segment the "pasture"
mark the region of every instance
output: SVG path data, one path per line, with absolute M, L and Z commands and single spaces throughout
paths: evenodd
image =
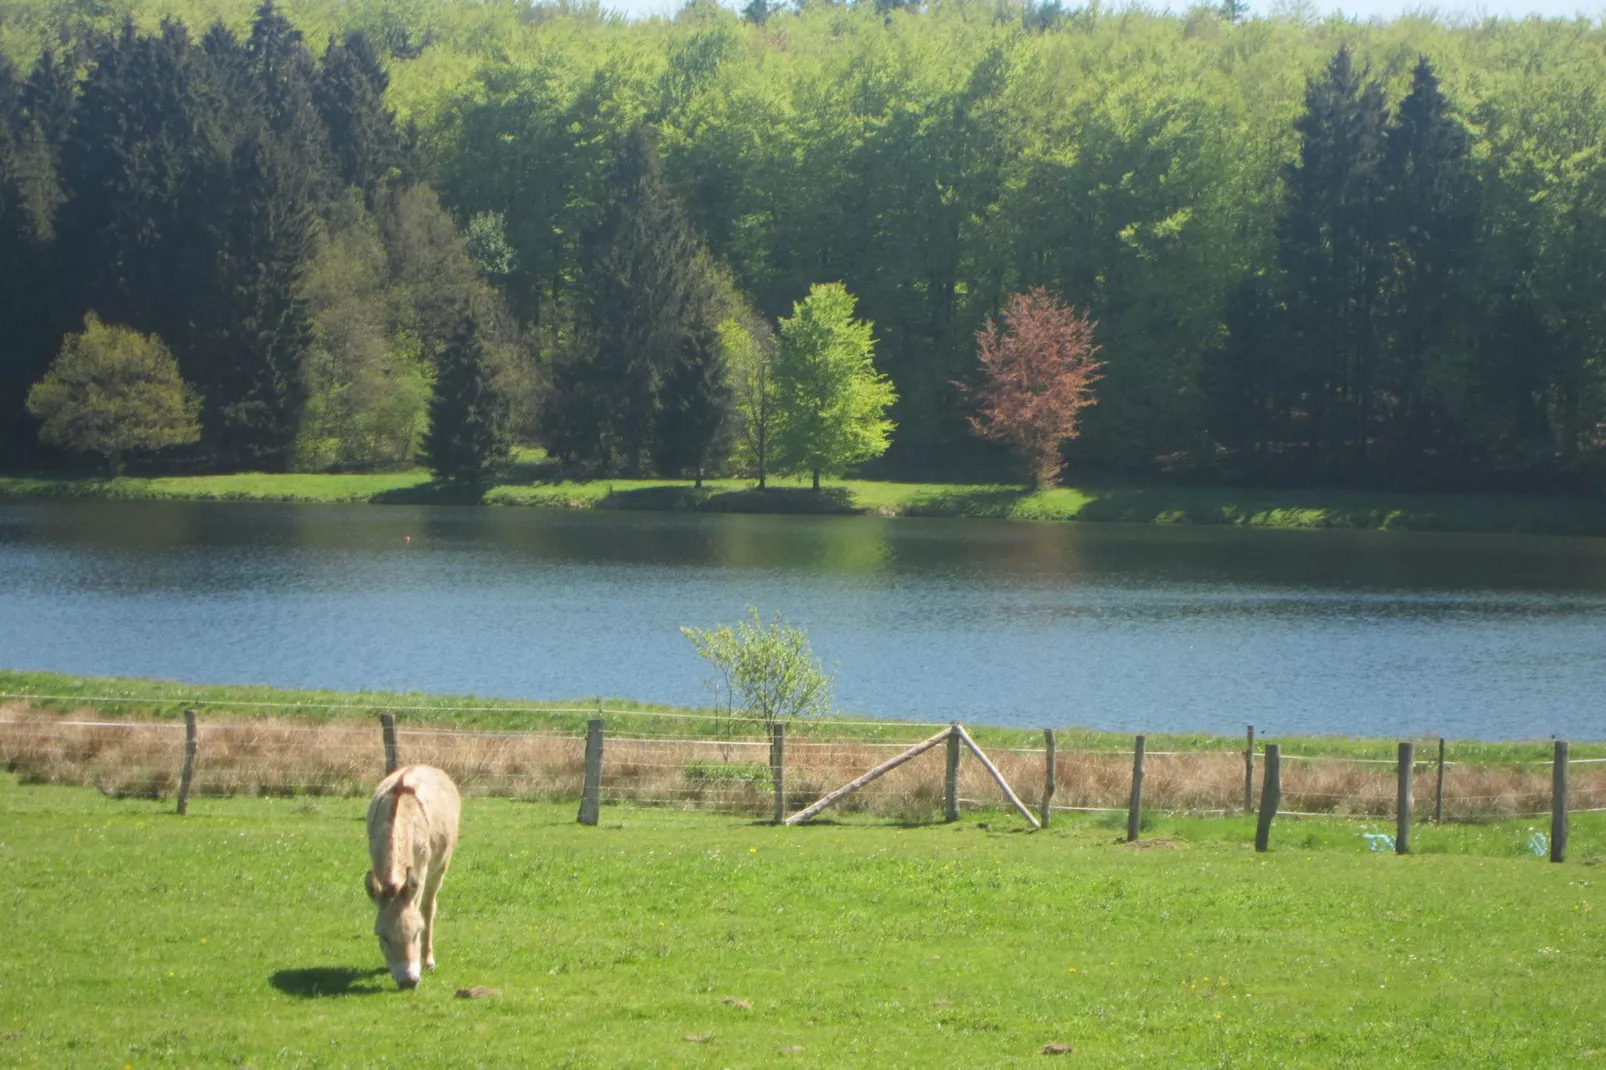
M 84 787 L 20 786 L 6 774 L 0 793 L 0 1065 L 153 1066 L 497 1065 L 639 1067 L 1130 1065 L 1492 1066 L 1606 1062 L 1606 932 L 1595 913 L 1606 820 L 1596 813 L 1574 818 L 1572 862 L 1553 866 L 1524 852 L 1525 823 L 1421 829 L 1416 856 L 1369 852 L 1353 821 L 1310 820 L 1282 827 L 1273 853 L 1254 855 L 1250 819 L 1160 818 L 1136 849 L 1100 819 L 1066 820 L 1031 835 L 1008 814 L 969 814 L 955 825 L 904 826 L 873 818 L 781 829 L 718 814 L 607 806 L 597 828 L 576 826 L 573 805 L 476 797 L 465 804 L 461 849 L 441 896 L 438 969 L 414 992 L 396 992 L 384 970 L 361 880 L 367 861 L 361 797 L 207 799 L 181 820 L 168 803 L 109 799 Z M 481 1000 L 453 996 L 471 985 L 500 990 Z

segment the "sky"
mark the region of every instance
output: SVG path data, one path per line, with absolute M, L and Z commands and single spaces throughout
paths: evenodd
M 1462 13 L 1476 19 L 1484 17 L 1522 18 L 1531 15 L 1550 17 L 1572 18 L 1579 15 L 1596 20 L 1606 17 L 1606 0 L 1451 0 L 1439 3 L 1415 0 L 1317 0 L 1310 5 L 1319 12 L 1341 11 L 1347 16 L 1364 19 L 1396 17 L 1408 12 L 1435 11 L 1446 17 Z M 604 4 L 632 17 L 670 14 L 682 5 L 674 0 L 603 0 Z M 1278 0 L 1250 0 L 1251 13 L 1266 14 L 1275 9 Z M 1171 3 L 1171 8 L 1185 8 L 1187 4 Z M 1106 3 L 1115 8 L 1119 3 Z M 1146 5 L 1160 7 L 1164 4 Z

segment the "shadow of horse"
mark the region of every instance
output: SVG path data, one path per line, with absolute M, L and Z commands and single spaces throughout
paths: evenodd
M 285 994 L 305 999 L 381 994 L 394 988 L 389 982 L 389 971 L 383 967 L 367 969 L 344 967 L 312 967 L 276 971 L 270 978 L 271 985 Z

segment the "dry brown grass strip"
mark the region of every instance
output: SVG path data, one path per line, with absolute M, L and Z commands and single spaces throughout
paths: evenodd
M 379 730 L 356 724 L 320 724 L 277 717 L 201 722 L 193 793 L 197 796 L 256 795 L 366 795 L 384 772 Z M 167 797 L 176 792 L 182 763 L 183 726 L 173 721 L 133 721 L 104 725 L 90 709 L 62 717 L 14 704 L 0 706 L 0 764 L 28 783 L 81 784 L 115 796 Z M 767 744 L 754 740 L 660 740 L 610 737 L 603 752 L 605 800 L 766 816 L 772 805 Z M 584 741 L 579 736 L 461 731 L 406 726 L 398 738 L 402 761 L 429 763 L 448 770 L 466 794 L 553 800 L 578 799 L 583 781 Z M 1394 810 L 1395 774 L 1392 766 L 1339 759 L 1293 760 L 1284 764 L 1284 810 L 1387 817 Z M 1167 812 L 1232 811 L 1242 807 L 1243 759 L 1234 753 L 1150 754 L 1146 761 L 1144 806 Z M 1451 764 L 1445 769 L 1445 818 L 1480 819 L 1543 812 L 1550 803 L 1550 769 L 1544 765 Z M 787 809 L 793 812 L 897 753 L 897 748 L 858 741 L 803 738 L 787 744 Z M 868 813 L 909 821 L 937 820 L 942 812 L 944 761 L 940 747 L 898 768 L 838 804 L 838 813 Z M 1056 807 L 1125 809 L 1132 762 L 1128 754 L 1059 752 L 1056 765 Z M 1035 809 L 1042 792 L 1044 765 L 1041 751 L 1000 750 L 989 754 L 1017 793 Z M 1004 807 L 1005 797 L 979 763 L 966 759 L 960 769 L 959 795 L 971 806 Z M 1606 807 L 1606 763 L 1574 767 L 1572 807 Z M 1417 775 L 1414 787 L 1419 814 L 1431 813 L 1435 775 L 1428 764 Z

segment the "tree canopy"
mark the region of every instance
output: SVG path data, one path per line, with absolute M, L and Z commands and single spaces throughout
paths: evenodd
M 1012 295 L 1041 285 L 1098 322 L 1104 376 L 1067 454 L 1082 469 L 1258 481 L 1573 490 L 1606 486 L 1606 65 L 1606 28 L 1589 20 L 1355 21 L 1218 4 L 1175 14 L 1006 0 L 685 7 L 665 17 L 628 21 L 587 6 L 298 2 L 294 18 L 263 0 L 127 0 L 111 5 L 0 0 L 0 464 L 50 463 L 21 400 L 87 310 L 164 340 L 204 400 L 197 467 L 392 465 L 468 289 L 506 306 L 485 324 L 520 435 L 575 463 L 675 474 L 758 469 L 747 447 L 725 458 L 727 392 L 739 387 L 712 331 L 741 305 L 772 326 L 820 279 L 840 280 L 876 331 L 875 365 L 897 394 L 882 474 L 998 479 L 1006 462 L 970 434 L 971 388 L 982 380 L 974 336 Z M 619 342 L 702 286 L 661 274 L 666 291 L 608 288 L 631 227 L 675 252 L 659 264 L 708 266 L 718 295 L 690 342 L 632 358 Z M 363 276 L 382 309 L 361 332 L 317 265 L 355 227 L 381 236 Z
M 978 357 L 982 370 L 982 380 L 976 391 L 978 413 L 971 424 L 980 436 L 1005 444 L 1025 462 L 1031 487 L 1056 485 L 1063 463 L 1060 447 L 1078 433 L 1080 411 L 1094 402 L 1093 385 L 1099 373 L 1091 321 L 1041 288 L 1011 296 L 1002 315 L 1003 329 L 992 319 L 978 336 Z
M 129 453 L 155 451 L 196 442 L 201 437 L 197 416 L 200 403 L 197 394 L 182 380 L 176 361 L 161 340 L 121 326 L 103 324 L 94 313 L 89 313 L 82 331 L 67 335 L 61 351 L 42 380 L 32 388 L 27 399 L 27 410 L 41 421 L 40 435 L 45 441 L 74 451 L 98 453 L 107 461 L 112 474 L 118 476 Z
M 780 322 L 778 355 L 774 367 L 775 393 L 774 468 L 781 473 L 810 472 L 816 491 L 823 475 L 838 475 L 851 466 L 884 453 L 895 424 L 884 415 L 897 396 L 890 382 L 874 368 L 873 324 L 855 318 L 856 300 L 841 283 L 814 284 L 806 299 L 796 305 L 792 316 Z

